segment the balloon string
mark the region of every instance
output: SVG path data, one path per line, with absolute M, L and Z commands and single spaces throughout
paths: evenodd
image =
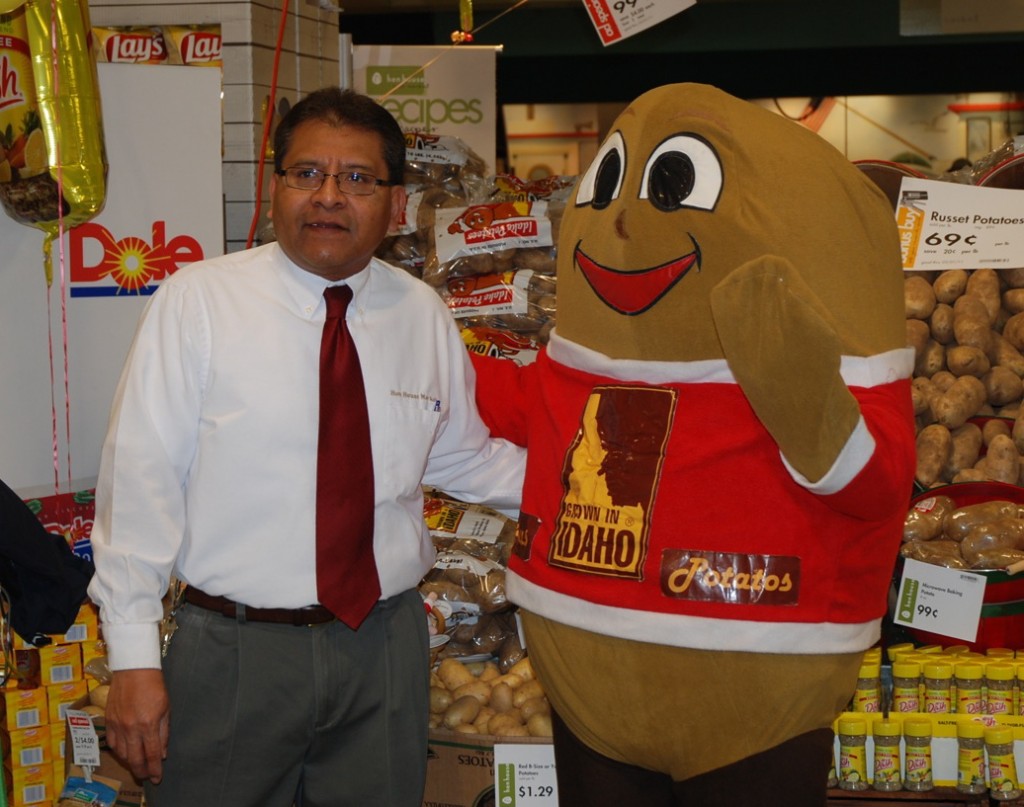
M 287 19 L 289 0 L 284 0 L 282 4 L 281 17 L 274 55 L 269 93 L 261 142 L 257 155 L 257 175 L 255 192 L 256 196 L 254 214 L 250 224 L 250 229 L 248 234 L 246 248 L 251 248 L 254 242 L 256 232 L 261 215 L 264 170 L 266 159 L 266 154 L 273 118 L 281 52 Z
M 45 287 L 47 314 L 47 327 L 51 406 L 51 436 L 55 494 L 60 488 L 60 467 L 57 422 L 57 408 L 55 396 L 56 387 L 54 373 L 54 354 L 52 320 L 53 316 L 52 307 L 52 285 L 48 282 Z M 44 270 L 47 278 L 52 277 L 52 236 L 48 233 L 44 236 L 43 248 Z
M 61 305 L 61 321 L 64 399 L 67 474 L 69 491 L 72 474 L 71 462 L 70 393 L 69 374 L 66 261 L 64 249 L 64 227 L 63 166 L 60 137 L 55 137 L 54 150 L 57 190 L 57 229 L 58 257 L 60 276 L 59 290 Z M 59 132 L 61 127 L 60 106 L 57 101 L 60 97 L 60 70 L 58 9 L 56 0 L 51 0 L 51 58 L 53 95 L 54 131 Z M 54 414 L 54 434 L 55 458 L 57 470 L 54 493 L 60 494 L 59 461 L 56 449 L 58 442 L 56 430 L 56 414 Z M 52 277 L 52 254 L 48 248 L 48 262 L 51 266 L 49 277 Z M 53 384 L 53 358 L 51 349 L 51 387 Z

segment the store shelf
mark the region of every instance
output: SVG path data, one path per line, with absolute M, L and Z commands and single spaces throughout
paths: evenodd
M 883 807 L 887 805 L 917 805 L 921 807 L 1016 807 L 1024 807 L 1024 797 L 1003 802 L 992 799 L 986 794 L 963 794 L 950 787 L 937 787 L 930 791 L 922 792 L 901 791 L 883 792 L 871 790 L 861 791 L 847 791 L 839 789 L 829 789 L 828 794 L 828 805 L 838 807 Z

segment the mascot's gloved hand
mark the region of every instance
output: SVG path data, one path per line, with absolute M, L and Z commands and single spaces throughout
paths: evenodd
M 773 437 L 787 462 L 811 482 L 817 482 L 830 470 L 861 418 L 859 406 L 840 375 L 841 347 L 832 316 L 792 265 L 783 258 L 767 255 L 738 266 L 711 291 L 710 300 L 715 326 L 727 363 L 760 421 Z

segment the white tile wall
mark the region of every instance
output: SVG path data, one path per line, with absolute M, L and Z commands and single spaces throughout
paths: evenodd
M 264 106 L 270 94 L 275 52 L 282 18 L 282 0 L 274 2 L 223 2 L 219 0 L 193 0 L 187 3 L 140 0 L 90 0 L 90 19 L 94 26 L 220 24 L 223 41 L 223 178 L 226 249 L 233 252 L 246 246 L 256 202 L 255 187 L 262 134 Z M 320 8 L 313 0 L 289 0 L 281 46 L 274 105 L 283 98 L 291 102 L 319 87 L 339 83 L 339 52 L 338 13 Z M 268 205 L 266 187 L 273 167 L 269 161 L 264 166 L 264 186 L 259 224 L 263 223 Z

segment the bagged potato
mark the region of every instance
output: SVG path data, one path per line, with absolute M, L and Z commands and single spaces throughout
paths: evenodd
M 519 364 L 527 364 L 533 360 L 539 347 L 546 343 L 555 322 L 556 307 L 555 280 L 553 276 L 535 274 L 531 269 L 498 273 L 452 277 L 440 291 L 440 295 L 462 328 L 470 331 L 471 336 L 463 335 L 469 347 L 474 341 L 483 342 L 488 330 L 525 337 L 529 342 L 517 351 Z M 501 357 L 510 357 L 511 350 L 502 351 L 496 339 L 488 349 L 477 351 Z
M 404 181 L 408 196 L 406 207 L 399 227 L 384 240 L 375 254 L 381 259 L 400 266 L 416 277 L 422 276 L 424 263 L 433 243 L 435 216 L 439 209 L 465 206 L 472 201 L 482 201 L 486 192 L 483 161 L 459 138 L 443 135 L 409 131 L 406 135 L 406 167 Z
M 419 591 L 423 596 L 442 601 L 450 612 L 446 619 L 446 633 L 453 638 L 442 652 L 442 656 L 472 655 L 481 652 L 494 651 L 500 643 L 500 636 L 474 639 L 477 633 L 487 630 L 487 620 L 481 621 L 483 616 L 512 609 L 505 595 L 505 573 L 516 529 L 515 521 L 485 506 L 456 501 L 435 490 L 426 489 L 424 499 L 424 517 L 437 553 L 434 565 L 419 583 Z
M 994 552 L 1004 552 L 1008 550 L 1024 550 L 1024 520 L 1013 518 L 1000 518 L 974 526 L 960 542 L 961 554 L 965 561 L 973 568 L 986 568 L 983 564 L 991 562 Z
M 441 209 L 436 211 L 433 233 L 433 244 L 423 268 L 423 280 L 438 287 L 453 278 L 469 275 L 485 275 L 520 269 L 528 269 L 540 274 L 555 275 L 555 247 L 557 232 L 546 201 L 517 200 L 465 206 L 461 208 Z
M 1020 508 L 1016 503 L 1004 500 L 992 500 L 959 507 L 950 514 L 946 520 L 944 531 L 947 538 L 957 541 L 962 541 L 975 528 L 984 526 L 1000 520 L 1018 518 Z
M 956 509 L 954 501 L 948 496 L 938 495 L 929 497 L 918 502 L 909 510 L 904 523 L 903 541 L 921 541 L 934 539 L 943 534 L 944 523 L 948 515 Z
M 927 541 L 914 541 L 906 542 L 901 545 L 900 552 L 901 557 L 908 558 L 945 567 L 957 569 L 967 569 L 968 565 L 960 553 L 960 542 L 944 539 Z

